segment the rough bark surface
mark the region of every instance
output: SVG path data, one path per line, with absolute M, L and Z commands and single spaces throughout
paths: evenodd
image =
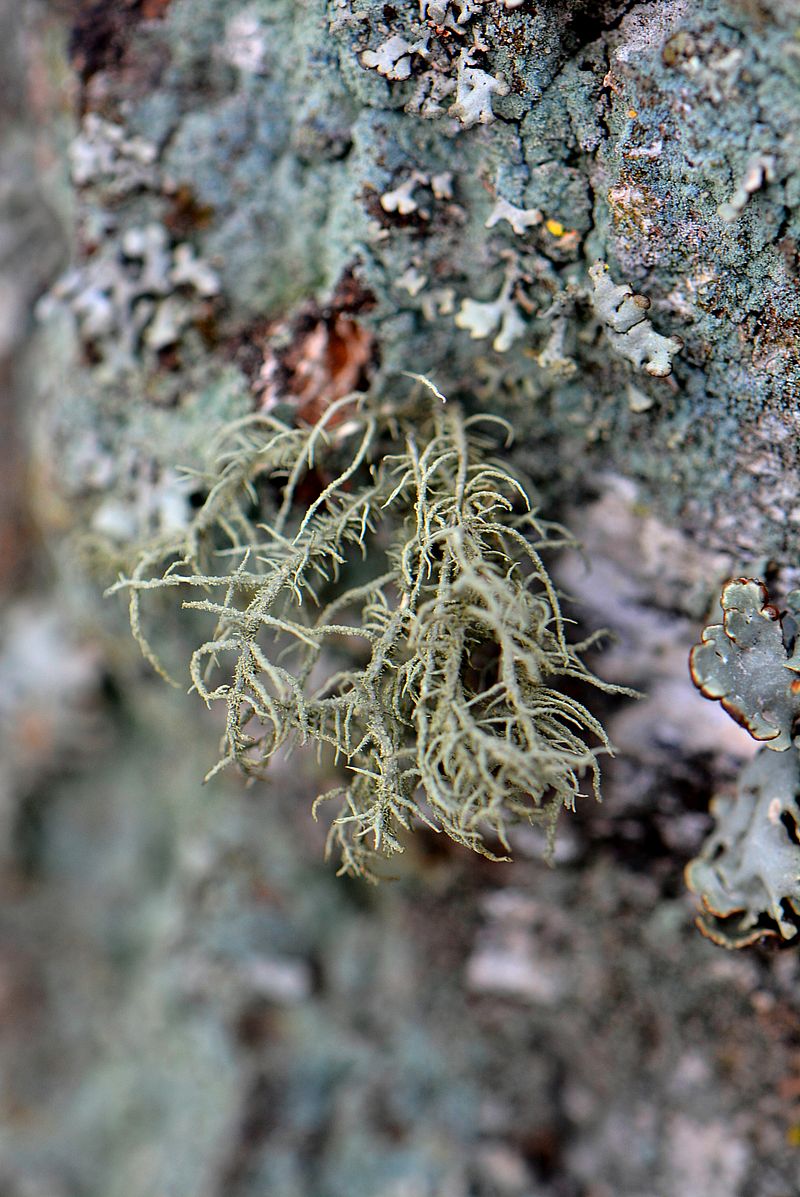
M 15 1197 L 197 1195 L 236 1197 L 783 1197 L 800 1185 L 800 1072 L 796 955 L 754 948 L 734 958 L 698 937 L 680 873 L 708 831 L 707 800 L 751 751 L 745 735 L 691 689 L 685 659 L 723 578 L 751 572 L 787 589 L 796 574 L 800 177 L 800 24 L 793 0 L 430 0 L 389 4 L 365 0 L 82 0 L 66 5 L 0 6 L 4 112 L 0 308 L 11 334 L 0 345 L 0 372 L 30 404 L 5 402 L 0 419 L 32 445 L 28 511 L 0 521 L 3 561 L 46 573 L 18 530 L 34 519 L 54 552 L 52 591 L 6 590 L 0 630 L 0 843 L 6 910 L 0 954 L 1 1189 Z M 547 515 L 563 516 L 586 548 L 557 567 L 589 627 L 612 626 L 619 639 L 596 664 L 603 676 L 645 691 L 641 703 L 609 703 L 605 717 L 620 756 L 605 770 L 604 806 L 580 810 L 562 835 L 553 871 L 532 831 L 517 833 L 514 864 L 490 866 L 421 833 L 410 842 L 397 883 L 374 890 L 332 876 L 320 860 L 324 834 L 309 818 L 315 767 L 279 768 L 270 786 L 245 791 L 232 775 L 198 787 L 220 734 L 216 720 L 145 673 L 125 637 L 123 613 L 98 592 L 150 534 L 185 522 L 198 495 L 177 468 L 207 466 L 219 426 L 251 410 L 287 403 L 307 416 L 354 388 L 400 393 L 407 369 L 428 375 L 445 394 L 509 419 Z M 649 300 L 626 326 L 613 283 Z M 26 312 L 37 295 L 37 329 L 22 359 Z M 3 487 L 13 475 L 7 437 L 0 431 Z M 180 662 L 181 629 L 166 629 Z

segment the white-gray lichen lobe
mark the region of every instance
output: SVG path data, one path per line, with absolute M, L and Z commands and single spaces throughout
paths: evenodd
M 713 940 L 728 947 L 742 947 L 772 935 L 788 941 L 795 938 L 800 907 L 800 849 L 798 838 L 800 779 L 800 679 L 800 666 L 796 638 L 800 591 L 789 592 L 784 613 L 771 603 L 764 582 L 743 578 L 726 582 L 720 597 L 724 623 L 707 626 L 689 658 L 692 679 L 705 697 L 721 701 L 723 708 L 764 747 L 739 775 L 735 795 L 719 795 L 711 805 L 716 826 L 703 845 L 700 855 L 686 867 L 687 883 L 702 901 L 697 925 Z

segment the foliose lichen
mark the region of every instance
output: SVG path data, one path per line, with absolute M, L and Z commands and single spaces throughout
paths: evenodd
M 454 319 L 457 327 L 468 331 L 474 340 L 493 336 L 492 347 L 496 352 L 505 353 L 513 343 L 525 334 L 527 326 L 521 315 L 515 299 L 515 293 L 518 281 L 513 270 L 507 273 L 500 292 L 494 301 L 482 302 L 468 298 L 464 300 Z
M 656 332 L 652 324 L 646 317 L 651 302 L 646 296 L 634 293 L 628 284 L 617 285 L 612 282 L 606 262 L 597 262 L 588 270 L 593 288 L 591 300 L 595 313 L 605 326 L 608 340 L 613 350 L 637 368 L 655 377 L 665 377 L 672 372 L 672 358 L 683 348 L 683 343 L 678 337 L 666 337 Z
M 689 657 L 692 679 L 705 696 L 714 699 L 764 747 L 740 775 L 735 796 L 721 795 L 710 806 L 717 826 L 686 870 L 687 886 L 702 899 L 698 927 L 714 941 L 728 947 L 742 947 L 768 935 L 792 940 L 797 934 L 800 911 L 800 761 L 798 733 L 800 706 L 800 658 L 795 647 L 800 592 L 792 591 L 787 597 L 787 611 L 782 614 L 771 602 L 764 582 L 741 577 L 727 582 L 722 591 L 723 623 L 708 626 Z
M 188 328 L 204 314 L 207 305 L 220 293 L 219 277 L 209 263 L 197 257 L 191 245 L 183 242 L 171 247 L 169 233 L 162 224 L 152 222 L 142 227 L 129 228 L 120 238 L 118 247 L 107 243 L 83 267 L 69 270 L 54 286 L 39 308 L 45 317 L 49 309 L 62 305 L 73 316 L 79 337 L 97 359 L 104 362 L 103 374 L 109 379 L 136 367 L 136 363 L 178 343 Z
M 771 753 L 763 748 L 744 769 L 738 781 L 735 795 L 718 795 L 710 806 L 716 825 L 703 846 L 701 854 L 686 867 L 686 880 L 689 888 L 701 898 L 702 908 L 696 923 L 706 936 L 724 947 L 744 947 L 768 936 L 795 939 L 800 913 L 800 804 L 800 772 L 795 752 Z
M 742 577 L 726 582 L 720 600 L 723 612 L 723 623 L 708 626 L 690 655 L 690 670 L 693 681 L 706 697 L 720 700 L 724 709 L 755 738 L 778 752 L 796 743 L 796 722 L 800 709 L 800 655 L 790 651 L 784 638 L 781 613 L 770 601 L 764 582 Z M 800 605 L 800 592 L 794 591 L 786 598 L 790 610 L 796 614 Z

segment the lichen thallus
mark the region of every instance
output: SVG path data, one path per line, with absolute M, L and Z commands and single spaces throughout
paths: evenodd
M 184 609 L 203 614 L 210 627 L 189 660 L 192 685 L 206 704 L 223 703 L 227 712 L 220 768 L 233 761 L 248 775 L 260 776 L 279 748 L 312 740 L 346 768 L 347 779 L 315 800 L 336 805 L 327 845 L 340 859 L 341 871 L 374 878 L 376 859 L 402 850 L 402 831 L 421 821 L 487 857 L 509 851 L 508 828 L 517 819 L 542 822 L 551 839 L 561 807 L 573 808 L 585 775 L 597 794 L 599 754 L 611 750 L 599 720 L 558 684 L 572 678 L 614 691 L 588 671 L 580 656 L 592 640 L 570 645 L 558 597 L 540 553 L 570 541 L 563 528 L 540 519 L 519 476 L 498 457 L 498 429 L 510 444 L 509 426 L 497 416 L 468 414 L 422 379 L 411 395 L 395 402 L 361 394 L 335 401 L 313 427 L 301 427 L 272 413 L 253 414 L 226 428 L 216 468 L 200 481 L 205 498 L 187 528 L 146 547 L 132 572 L 110 589 L 129 591 L 131 628 L 145 656 L 160 673 L 162 666 L 142 626 L 142 600 L 154 591 L 178 591 Z

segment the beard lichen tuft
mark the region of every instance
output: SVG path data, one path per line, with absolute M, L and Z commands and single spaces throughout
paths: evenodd
M 569 644 L 557 594 L 540 553 L 570 541 L 563 529 L 538 518 L 521 479 L 498 456 L 498 430 L 509 444 L 509 426 L 495 416 L 468 414 L 421 387 L 414 397 L 397 403 L 359 394 L 334 402 L 313 427 L 298 427 L 271 414 L 254 414 L 229 428 L 217 470 L 203 481 L 205 500 L 185 532 L 148 547 L 132 574 L 111 588 L 129 590 L 131 628 L 147 660 L 164 672 L 142 626 L 142 601 L 151 590 L 173 590 L 185 596 L 181 605 L 208 618 L 209 632 L 190 657 L 191 683 L 204 702 L 227 708 L 222 757 L 212 773 L 232 762 L 252 776 L 262 776 L 277 750 L 310 741 L 329 750 L 347 779 L 316 799 L 334 807 L 327 848 L 340 860 L 341 871 L 374 879 L 377 860 L 402 850 L 402 834 L 420 821 L 493 860 L 509 850 L 508 828 L 519 819 L 544 823 L 550 842 L 560 810 L 573 807 L 585 779 L 597 795 L 599 753 L 611 751 L 604 729 L 582 704 L 559 687 L 574 678 L 613 691 L 589 672 L 578 655 L 589 644 Z

